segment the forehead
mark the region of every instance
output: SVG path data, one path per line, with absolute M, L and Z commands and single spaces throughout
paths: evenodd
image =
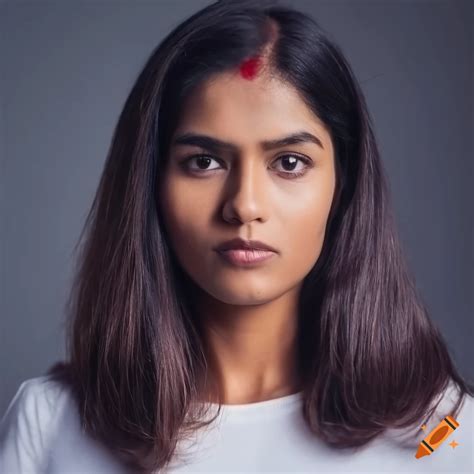
M 329 136 L 326 128 L 322 121 L 317 117 L 301 98 L 297 90 L 290 85 L 276 78 L 260 75 L 250 81 L 243 78 L 237 73 L 225 73 L 214 77 L 199 86 L 187 99 L 183 106 L 178 127 L 179 131 L 207 131 L 219 136 L 233 137 L 235 141 L 260 141 L 262 137 L 280 136 L 291 130 L 306 129 L 322 136 L 322 140 L 327 140 Z

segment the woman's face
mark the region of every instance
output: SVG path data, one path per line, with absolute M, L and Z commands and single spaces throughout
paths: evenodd
M 280 81 L 262 76 L 250 81 L 229 73 L 218 76 L 195 91 L 185 104 L 176 130 L 172 138 L 159 202 L 169 240 L 182 267 L 198 287 L 221 302 L 234 305 L 254 305 L 271 301 L 300 285 L 319 257 L 323 243 L 328 216 L 335 189 L 335 160 L 330 133 L 299 97 L 293 88 Z M 273 257 L 258 264 L 244 267 L 231 264 L 214 249 L 218 244 L 237 237 L 262 241 L 278 250 Z M 262 146 L 263 142 L 277 140 L 299 132 L 307 132 L 320 141 L 320 145 L 312 141 L 283 145 L 273 148 Z M 192 138 L 175 144 L 184 134 L 205 136 L 230 145 L 213 148 L 192 144 Z

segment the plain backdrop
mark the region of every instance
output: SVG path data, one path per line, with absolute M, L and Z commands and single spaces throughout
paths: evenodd
M 188 16 L 211 2 L 200 0 L 146 1 L 60 1 L 4 1 L 0 3 L 0 106 L 1 200 L 0 417 L 23 380 L 43 374 L 51 364 L 64 356 L 63 310 L 72 275 L 72 252 L 93 199 L 117 119 L 133 83 L 152 50 L 171 29 Z M 457 366 L 468 379 L 473 379 L 473 177 L 473 3 L 466 1 L 395 1 L 335 1 L 297 0 L 285 2 L 311 14 L 342 48 L 362 85 L 374 122 L 383 162 L 388 174 L 402 243 L 420 292 L 436 325 L 441 329 Z

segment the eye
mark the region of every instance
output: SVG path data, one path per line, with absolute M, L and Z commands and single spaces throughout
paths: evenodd
M 313 162 L 308 158 L 295 154 L 287 154 L 279 157 L 274 161 L 281 161 L 284 169 L 282 170 L 277 170 L 278 174 L 282 175 L 290 179 L 301 176 L 307 172 L 307 170 L 313 166 Z M 209 155 L 200 154 L 192 156 L 185 160 L 183 163 L 184 168 L 193 172 L 196 174 L 206 174 L 209 170 L 213 172 L 221 168 L 220 167 L 219 162 L 223 163 L 218 159 Z M 213 161 L 219 164 L 217 167 L 210 168 L 208 167 Z M 191 167 L 189 163 L 195 162 L 198 167 Z M 298 168 L 299 164 L 303 165 Z
M 193 171 L 201 172 L 206 171 L 211 171 L 219 168 L 208 168 L 209 164 L 213 161 L 217 162 L 218 161 L 214 158 L 208 155 L 196 155 L 187 159 L 184 164 L 189 169 Z M 198 168 L 189 167 L 189 163 L 193 161 L 194 159 L 197 164 Z
M 293 175 L 291 177 L 297 177 L 305 174 L 307 170 L 311 167 L 312 162 L 310 159 L 293 154 L 289 154 L 279 157 L 276 161 L 280 160 L 284 168 L 290 168 L 283 170 L 283 174 Z M 298 168 L 298 164 L 302 164 L 303 165 Z

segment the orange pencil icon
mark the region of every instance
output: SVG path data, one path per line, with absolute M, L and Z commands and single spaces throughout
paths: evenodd
M 453 431 L 458 427 L 459 427 L 459 423 L 452 417 L 448 414 L 420 443 L 418 449 L 415 456 L 418 459 L 424 456 L 429 455 L 442 444 Z

